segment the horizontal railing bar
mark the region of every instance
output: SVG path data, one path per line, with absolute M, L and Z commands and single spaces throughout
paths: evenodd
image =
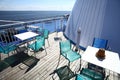
M 59 16 L 61 17 L 53 17 L 55 18 L 51 17 L 53 18 L 48 18 L 36 20 L 23 22 L 13 23 L 12 24 L 0 25 L 0 29 L 4 29 L 15 26 L 17 27 L 18 26 L 26 25 L 38 23 L 48 21 L 57 20 L 61 19 L 65 19 L 65 17 L 63 16 Z
M 21 22 L 23 21 L 18 21 L 6 20 L 0 20 L 2 22 Z

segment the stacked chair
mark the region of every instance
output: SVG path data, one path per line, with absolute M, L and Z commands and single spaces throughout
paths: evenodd
M 5 29 L 3 33 L 2 31 L 0 34 L 0 56 L 1 58 L 1 53 L 6 54 L 8 54 L 9 57 L 9 53 L 15 51 L 17 47 L 16 44 L 20 43 L 18 42 L 20 41 L 13 36 L 16 34 L 17 34 L 17 30 L 14 28 L 7 28 L 9 29 Z

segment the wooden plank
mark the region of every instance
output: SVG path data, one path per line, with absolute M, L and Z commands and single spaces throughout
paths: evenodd
M 52 73 L 55 70 L 58 63 L 59 56 L 60 52 L 59 45 L 59 41 L 54 41 L 54 36 L 56 36 L 55 33 L 53 33 L 49 35 L 49 40 L 50 44 L 49 48 L 46 40 L 46 45 L 47 55 L 45 55 L 45 51 L 40 52 L 36 53 L 36 57 L 39 58 L 40 58 L 40 60 L 31 70 L 26 73 L 24 72 L 30 67 L 28 67 L 25 65 L 21 63 L 18 65 L 14 67 L 10 67 L 1 72 L 0 73 L 0 80 L 53 80 L 52 77 L 53 76 L 48 74 Z M 72 71 L 78 71 L 80 62 L 79 61 L 81 60 L 77 60 L 75 61 L 71 63 L 70 62 L 70 67 Z M 68 64 L 68 62 L 62 55 L 60 61 L 58 68 Z M 111 70 L 109 80 L 119 80 L 119 78 L 117 74 L 112 72 Z M 85 67 L 87 64 L 88 63 L 84 61 L 80 61 L 82 62 L 82 67 Z M 62 40 L 65 40 L 64 35 L 63 37 L 62 33 L 57 34 L 61 37 L 62 37 Z M 59 80 L 59 76 L 58 78 L 57 74 L 55 74 L 54 77 L 55 80 Z M 18 66 L 20 65 L 26 69 L 23 70 L 19 69 Z M 85 51 L 81 51 L 80 54 L 83 54 L 84 52 Z M 29 52 L 29 55 L 33 54 L 33 52 Z M 4 57 L 2 58 L 6 57 L 6 55 L 1 55 Z M 70 79 L 73 80 L 75 80 L 75 78 Z M 108 71 L 107 69 L 107 73 L 108 75 Z

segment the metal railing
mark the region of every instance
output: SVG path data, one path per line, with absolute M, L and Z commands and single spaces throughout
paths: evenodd
M 20 31 L 18 30 L 23 30 L 27 29 L 25 30 L 29 29 L 25 26 L 31 25 L 38 26 L 41 28 L 44 28 L 50 30 L 51 32 L 54 32 L 61 29 L 62 30 L 63 30 L 67 21 L 67 20 L 66 16 L 58 16 L 60 17 L 55 17 L 43 19 L 30 21 L 22 22 L 18 22 L 10 24 L 2 25 L 0 25 L 0 43 L 4 43 L 5 44 L 16 41 L 18 39 L 14 38 L 14 35 L 18 33 Z M 52 28 L 52 31 L 51 30 Z

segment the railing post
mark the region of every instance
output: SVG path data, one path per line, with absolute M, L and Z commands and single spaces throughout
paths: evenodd
M 24 25 L 26 30 L 28 29 L 27 24 Z
M 57 21 L 55 19 L 55 26 L 56 38 L 58 36 L 57 31 Z
M 2 33 L 4 32 L 0 32 L 0 37 L 2 43 L 3 41 L 3 34 Z
M 57 23 L 55 19 L 54 21 L 55 25 L 54 23 L 55 27 L 55 32 L 56 34 L 54 38 L 56 40 L 58 36 L 57 31 L 57 24 L 56 26 Z
M 44 22 L 42 22 L 42 26 L 41 26 L 43 30 Z
M 2 33 L 4 41 L 3 39 L 3 43 L 5 40 L 5 43 L 7 43 L 7 39 L 6 38 L 5 33 L 6 32 Z
M 61 32 L 63 29 L 63 19 L 61 19 Z

